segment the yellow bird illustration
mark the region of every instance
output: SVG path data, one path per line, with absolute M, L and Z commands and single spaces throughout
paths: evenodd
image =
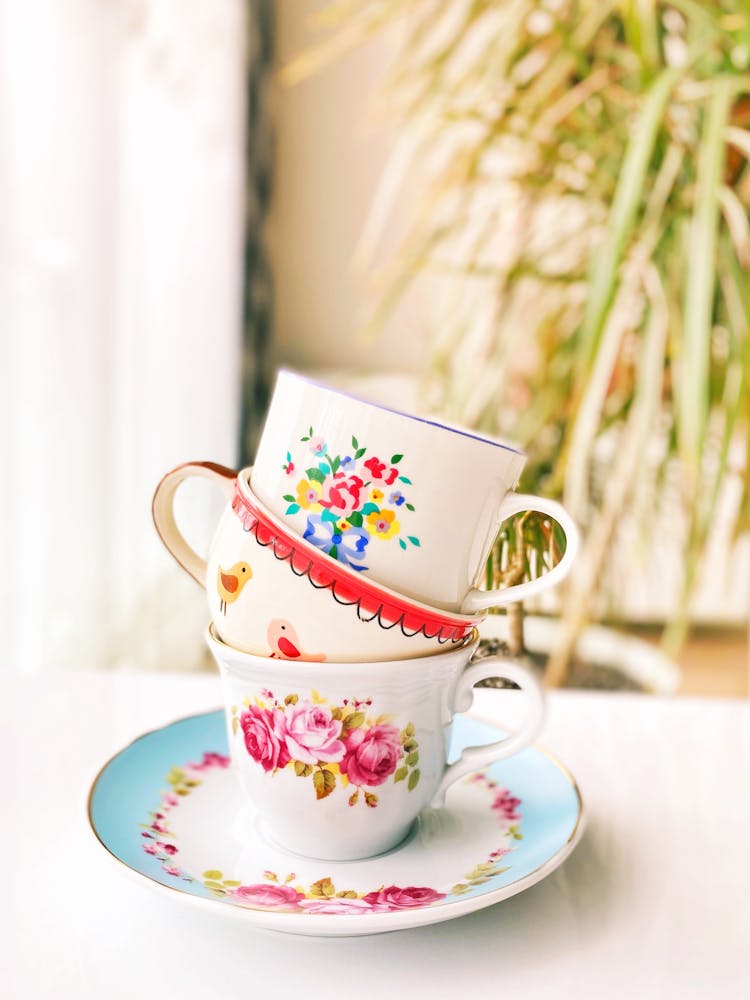
M 228 604 L 236 601 L 248 580 L 252 578 L 252 569 L 245 561 L 237 563 L 225 571 L 219 565 L 217 577 L 217 588 L 220 599 L 220 609 L 222 613 L 226 614 Z

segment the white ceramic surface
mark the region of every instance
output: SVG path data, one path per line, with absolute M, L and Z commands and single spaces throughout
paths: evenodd
M 436 607 L 468 613 L 528 598 L 559 583 L 569 570 L 578 547 L 577 526 L 558 503 L 540 497 L 513 493 L 526 458 L 519 449 L 500 441 L 372 404 L 287 371 L 280 371 L 252 471 L 251 488 L 268 509 L 326 553 L 400 593 Z M 528 510 L 540 511 L 559 523 L 566 537 L 566 553 L 555 568 L 536 580 L 491 592 L 476 589 L 501 523 L 514 514 Z
M 268 657 L 314 661 L 361 661 L 418 657 L 465 645 L 482 615 L 463 616 L 424 606 L 402 597 L 322 553 L 319 549 L 295 535 L 288 526 L 263 509 L 248 487 L 249 469 L 240 473 L 207 463 L 191 463 L 170 472 L 158 486 L 154 499 L 154 517 L 158 532 L 177 561 L 206 588 L 210 615 L 222 639 L 239 649 Z M 230 499 L 217 528 L 206 561 L 190 548 L 174 519 L 174 498 L 180 483 L 192 476 L 209 477 Z
M 476 645 L 418 660 L 357 664 L 271 663 L 268 658 L 241 653 L 217 640 L 210 628 L 206 638 L 222 677 L 230 752 L 241 782 L 271 837 L 283 847 L 304 856 L 342 861 L 377 855 L 403 841 L 417 815 L 427 806 L 441 807 L 447 789 L 467 773 L 518 753 L 538 734 L 543 716 L 543 694 L 533 676 L 518 665 L 495 656 L 470 664 Z M 457 762 L 445 763 L 454 715 L 470 709 L 473 685 L 488 677 L 504 677 L 518 684 L 527 696 L 527 712 L 522 727 L 511 736 L 484 746 L 465 749 Z

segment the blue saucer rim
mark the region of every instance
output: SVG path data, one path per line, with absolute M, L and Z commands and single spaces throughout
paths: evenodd
M 457 918 L 493 905 L 522 892 L 541 881 L 559 867 L 568 858 L 579 842 L 585 830 L 586 818 L 582 793 L 574 775 L 553 753 L 535 742 L 528 747 L 543 755 L 560 771 L 575 793 L 577 806 L 576 819 L 568 839 L 561 847 L 534 870 L 506 885 L 479 895 L 456 900 L 441 906 L 354 916 L 346 914 L 298 914 L 241 906 L 229 906 L 220 899 L 194 895 L 181 888 L 162 883 L 124 861 L 103 841 L 97 830 L 92 813 L 93 799 L 99 782 L 111 764 L 140 741 L 180 723 L 224 712 L 223 705 L 183 715 L 144 731 L 114 752 L 101 766 L 92 780 L 86 800 L 86 814 L 90 829 L 107 856 L 140 885 L 166 891 L 172 899 L 174 895 L 206 912 L 204 904 L 211 904 L 214 912 L 263 928 L 310 936 L 361 936 L 423 926 Z M 503 728 L 479 712 L 468 711 L 464 717 L 497 729 Z

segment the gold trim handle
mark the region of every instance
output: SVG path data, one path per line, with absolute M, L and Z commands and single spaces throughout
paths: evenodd
M 237 474 L 236 470 L 211 462 L 190 462 L 181 465 L 167 473 L 157 486 L 152 503 L 152 515 L 156 529 L 164 545 L 180 566 L 188 572 L 201 586 L 205 587 L 207 561 L 189 545 L 176 523 L 174 508 L 175 497 L 178 489 L 182 482 L 195 476 L 208 479 L 216 483 L 231 501 L 233 495 Z

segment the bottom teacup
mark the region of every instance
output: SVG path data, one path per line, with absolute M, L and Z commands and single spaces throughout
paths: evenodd
M 465 774 L 517 753 L 535 738 L 543 718 L 543 694 L 530 672 L 499 656 L 470 663 L 479 639 L 463 648 L 416 659 L 351 664 L 280 661 L 242 652 L 223 643 L 210 625 L 206 640 L 219 668 L 224 688 L 229 743 L 235 769 L 268 834 L 281 847 L 302 855 L 327 860 L 352 860 L 380 854 L 404 840 L 418 814 L 427 806 L 441 807 L 448 787 Z M 523 729 L 499 741 L 465 750 L 456 762 L 447 764 L 452 718 L 471 706 L 473 686 L 482 679 L 506 677 L 523 688 L 528 704 Z

